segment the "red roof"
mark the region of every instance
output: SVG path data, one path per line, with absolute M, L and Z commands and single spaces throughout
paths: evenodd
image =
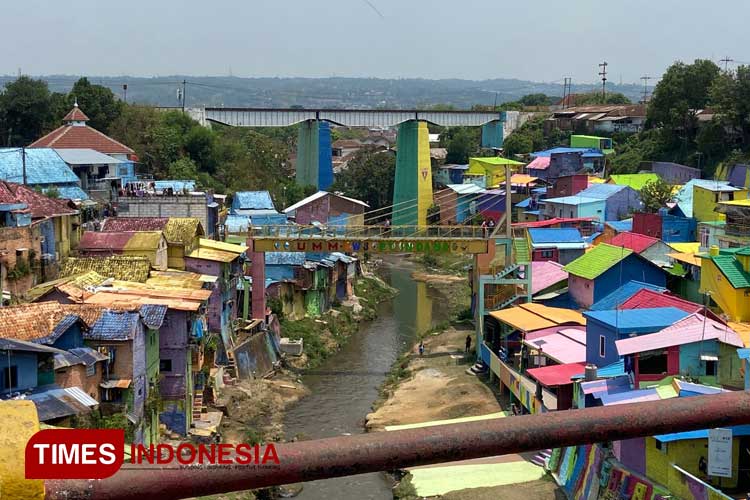
M 628 248 L 639 254 L 641 253 L 659 241 L 658 239 L 643 234 L 628 232 L 621 232 L 615 236 L 609 243 L 610 245 Z
M 645 309 L 652 308 L 673 307 L 692 314 L 698 312 L 702 314 L 705 308 L 701 305 L 667 293 L 662 293 L 649 289 L 641 289 L 622 303 L 618 308 L 621 309 Z M 720 322 L 724 323 L 724 321 L 710 310 L 706 310 L 706 316 Z
M 584 222 L 597 220 L 591 216 L 586 218 L 554 218 L 546 220 L 538 221 L 527 222 L 513 223 L 512 226 L 515 227 L 527 227 L 531 228 L 552 226 L 557 224 L 579 222 Z
M 166 217 L 116 217 L 114 218 L 108 218 L 104 220 L 101 230 L 104 232 L 120 232 L 143 231 L 163 231 L 170 219 Z
M 23 203 L 28 205 L 33 219 L 75 214 L 78 212 L 71 205 L 69 200 L 56 199 L 50 198 L 26 186 L 5 181 L 0 181 L 0 203 L 7 204 L 16 204 Z
M 572 384 L 572 377 L 578 375 L 583 374 L 585 370 L 585 363 L 567 363 L 569 364 L 555 365 L 531 369 L 527 370 L 527 374 L 535 379 L 545 386 L 550 387 Z
M 77 104 L 76 104 L 72 110 L 63 118 L 63 122 L 78 121 L 89 121 L 89 118 L 80 109 Z
M 128 147 L 97 130 L 88 126 L 67 124 L 58 128 L 32 143 L 27 147 L 32 148 L 85 149 L 92 149 L 104 154 L 126 154 L 131 155 L 135 152 Z

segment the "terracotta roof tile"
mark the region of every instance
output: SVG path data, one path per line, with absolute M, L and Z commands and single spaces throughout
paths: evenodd
M 55 302 L 41 302 L 0 308 L 0 338 L 10 338 L 28 341 L 42 341 L 52 336 L 59 324 L 63 323 L 67 324 L 77 317 L 81 319 L 87 325 L 92 325 L 98 319 L 102 312 L 102 308 L 94 305 L 62 304 Z
M 166 217 L 111 217 L 105 219 L 102 225 L 102 232 L 118 232 L 141 231 L 163 231 L 170 219 Z
M 87 257 L 69 258 L 62 264 L 60 273 L 61 277 L 79 274 L 90 271 L 95 271 L 103 277 L 144 283 L 149 278 L 150 263 L 149 259 L 145 257 L 115 256 L 109 257 Z
M 43 148 L 47 147 L 61 149 L 78 149 L 83 148 L 92 149 L 105 154 L 126 154 L 131 155 L 135 153 L 131 148 L 111 138 L 99 131 L 88 126 L 63 125 L 37 140 L 28 146 L 30 148 Z
M 118 232 L 106 232 L 86 231 L 81 238 L 79 245 L 79 251 L 84 253 L 89 252 L 98 252 L 105 251 L 114 253 L 118 253 L 126 251 L 156 251 L 163 236 L 161 231 L 140 231 Z
M 23 185 L 0 180 L 0 203 L 16 204 L 21 203 L 25 203 L 29 207 L 33 219 L 42 218 L 64 215 L 72 215 L 79 212 L 70 206 L 68 200 L 50 198 Z
M 89 121 L 88 116 L 84 113 L 80 109 L 76 104 L 72 110 L 63 118 L 63 122 L 78 121 Z

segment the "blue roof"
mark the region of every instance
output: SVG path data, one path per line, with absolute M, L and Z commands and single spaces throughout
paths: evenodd
M 549 157 L 553 154 L 564 153 L 582 153 L 582 157 L 587 158 L 603 157 L 604 155 L 599 149 L 591 148 L 582 148 L 560 147 L 547 150 L 531 153 L 531 157 Z
M 675 197 L 676 206 L 683 213 L 685 217 L 689 218 L 693 216 L 693 203 L 694 187 L 696 186 L 715 189 L 718 186 L 725 186 L 729 185 L 729 181 L 718 181 L 702 179 L 692 179 L 685 184 L 684 184 Z
M 247 231 L 250 220 L 249 216 L 243 215 L 229 214 L 226 218 L 225 223 L 226 231 L 230 233 L 238 233 Z
M 659 435 L 653 437 L 661 442 L 666 442 L 686 440 L 697 439 L 707 439 L 709 430 L 707 428 L 702 430 L 692 431 Z M 733 437 L 750 435 L 750 425 L 741 425 L 739 426 L 730 427 Z
M 575 195 L 573 196 L 569 196 L 554 198 L 550 198 L 539 201 L 542 203 L 548 203 L 546 202 L 555 203 L 569 205 L 576 205 L 574 206 L 585 204 L 595 203 L 604 201 L 603 199 L 599 198 L 588 197 L 579 195 Z
M 303 265 L 306 259 L 306 254 L 302 252 L 265 252 L 265 265 Z
M 191 180 L 161 180 L 159 181 L 155 181 L 155 189 L 160 191 L 171 187 L 175 192 L 192 191 L 196 191 L 196 185 L 195 181 Z
M 93 340 L 132 340 L 135 336 L 140 318 L 139 313 L 129 312 L 119 312 L 106 310 L 94 324 L 90 331 L 85 334 L 85 338 Z
M 547 190 L 547 187 L 538 187 L 540 188 L 536 188 L 532 189 L 532 193 L 537 194 L 546 194 Z
M 628 232 L 632 231 L 633 225 L 633 218 L 620 221 L 605 221 L 605 224 L 613 228 L 619 232 Z
M 591 198 L 606 199 L 628 187 L 624 185 L 609 184 L 605 184 L 594 184 L 582 191 L 577 195 Z
M 72 200 L 88 200 L 89 198 L 88 194 L 84 191 L 77 185 L 72 185 L 70 186 L 56 186 L 55 189 L 57 189 L 60 198 Z
M 515 203 L 515 207 L 522 208 L 526 208 L 529 206 L 532 199 L 533 198 L 529 197 L 516 204 Z
M 32 148 L 26 150 L 26 170 L 27 184 L 65 184 L 70 183 L 79 184 L 79 179 L 72 170 L 52 148 Z M 23 183 L 23 168 L 20 148 L 0 148 L 0 179 L 17 183 Z
M 141 306 L 139 310 L 142 320 L 147 327 L 151 329 L 159 329 L 163 322 L 167 311 L 167 307 L 163 305 L 147 304 Z
M 648 289 L 662 293 L 666 291 L 666 288 L 660 287 L 652 284 L 636 281 L 629 281 L 592 305 L 589 309 L 594 311 L 599 310 L 610 310 L 615 309 L 621 304 L 632 296 L 641 289 Z
M 234 209 L 251 210 L 275 210 L 275 207 L 268 191 L 243 191 L 235 193 L 232 206 Z
M 601 400 L 603 405 L 605 406 L 617 403 L 621 403 L 633 400 L 641 400 L 641 398 L 648 396 L 658 396 L 658 391 L 654 388 L 650 388 L 646 389 L 639 389 L 635 390 L 612 392 L 614 393 L 605 392 L 597 393 L 596 397 Z
M 597 369 L 597 378 L 614 378 L 626 375 L 624 364 L 624 359 L 621 359 L 611 364 Z M 580 379 L 585 377 L 585 373 L 581 373 L 570 378 L 575 379 Z
M 585 317 L 596 320 L 621 331 L 623 330 L 634 333 L 654 331 L 654 329 L 661 329 L 671 325 L 689 315 L 690 314 L 674 307 L 664 307 L 660 308 L 635 309 L 621 310 L 609 310 L 587 311 L 583 313 Z
M 530 228 L 528 230 L 531 241 L 538 244 L 541 243 L 583 243 L 584 240 L 577 228 Z

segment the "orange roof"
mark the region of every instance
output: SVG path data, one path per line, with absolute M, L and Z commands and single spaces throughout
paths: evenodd
M 550 307 L 534 303 L 529 303 L 497 311 L 493 311 L 488 314 L 494 318 L 516 329 L 524 331 L 532 331 L 556 326 L 567 323 L 585 325 L 586 321 L 582 314 L 577 311 L 567 309 Z
M 69 113 L 63 118 L 63 122 L 80 121 L 89 121 L 88 116 L 79 109 L 77 102 Z
M 511 184 L 530 184 L 538 180 L 538 177 L 534 177 L 530 175 L 524 174 L 512 174 L 511 179 Z
M 668 253 L 667 256 L 677 261 L 693 265 L 701 268 L 701 259 L 694 254 L 688 253 Z
M 193 312 L 199 310 L 202 302 L 189 300 L 175 299 L 170 299 L 162 297 L 151 297 L 140 295 L 136 293 L 124 293 L 99 292 L 85 299 L 85 304 L 94 304 L 105 307 L 117 309 L 132 309 L 146 304 L 163 305 L 170 309 L 189 311 Z
M 41 302 L 0 308 L 0 338 L 10 338 L 29 341 L 43 338 L 49 336 L 60 321 L 68 315 L 77 315 L 88 325 L 92 325 L 100 316 L 103 309 L 97 306 L 74 304 L 62 304 L 55 302 Z
M 152 284 L 148 284 L 119 281 L 113 281 L 111 289 L 107 288 L 101 288 L 96 292 L 101 292 L 117 294 L 135 294 L 140 296 L 153 297 L 161 297 L 169 299 L 181 299 L 201 302 L 207 300 L 211 295 L 211 290 L 164 287 Z
M 228 263 L 238 258 L 238 254 L 221 250 L 217 250 L 212 248 L 199 247 L 186 256 L 186 257 Z
M 66 124 L 56 129 L 29 145 L 28 148 L 43 148 L 76 149 L 81 148 L 88 149 L 92 149 L 105 154 L 134 154 L 134 151 L 130 148 L 99 131 L 88 126 Z

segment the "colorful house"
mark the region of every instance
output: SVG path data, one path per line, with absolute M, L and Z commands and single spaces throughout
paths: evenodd
M 649 290 L 659 294 L 663 294 L 667 292 L 666 288 L 647 283 L 637 281 L 633 280 L 626 283 L 616 289 L 589 307 L 590 310 L 609 310 L 620 309 L 622 304 L 642 290 Z
M 517 171 L 524 163 L 500 157 L 478 157 L 469 159 L 469 168 L 465 171 L 465 176 L 483 176 L 485 182 L 479 187 L 488 188 L 496 187 L 505 181 L 505 175 L 506 167 L 510 167 L 511 171 Z
M 748 189 L 731 186 L 728 181 L 694 180 L 684 186 L 678 193 L 676 198 L 677 202 L 676 209 L 680 210 L 682 214 L 675 213 L 673 208 L 671 212 L 675 215 L 682 215 L 686 217 L 694 217 L 698 222 L 715 221 L 725 221 L 724 215 L 715 211 L 717 203 L 744 199 L 748 198 Z
M 682 217 L 668 214 L 666 210 L 662 209 L 657 214 L 637 212 L 633 214 L 633 232 L 649 236 L 660 239 L 666 243 L 671 243 L 692 242 L 697 241 L 697 221 L 693 218 Z
M 606 209 L 606 200 L 598 198 L 577 195 L 557 198 L 548 198 L 539 201 L 540 209 L 540 215 L 543 219 L 564 218 L 590 218 L 598 220 L 604 220 Z
M 88 272 L 95 272 L 99 275 L 108 278 L 124 281 L 145 283 L 148 278 L 151 267 L 151 261 L 145 257 L 135 257 L 114 255 L 107 257 L 72 257 L 63 262 L 60 271 L 60 277 L 76 276 Z
M 0 338 L 0 353 L 3 359 L 3 368 L 0 372 L 0 398 L 7 397 L 14 393 L 23 393 L 45 385 L 53 384 L 55 380 L 53 360 L 56 355 L 65 352 L 55 348 L 31 342 L 14 339 Z
M 532 269 L 532 282 L 531 293 L 535 300 L 541 300 L 541 296 L 563 289 L 567 286 L 568 277 L 568 273 L 563 269 L 563 265 L 553 261 L 535 261 L 531 263 Z
M 651 166 L 651 170 L 660 177 L 668 184 L 673 185 L 683 185 L 694 179 L 700 179 L 702 174 L 700 169 L 679 164 L 670 162 L 652 162 Z
M 322 191 L 318 192 L 290 206 L 283 211 L 286 216 L 293 219 L 297 224 L 308 225 L 317 222 L 333 226 L 360 226 L 365 224 L 364 215 L 365 209 L 370 207 L 367 203 L 338 194 Z
M 721 202 L 716 206 L 715 211 L 725 216 L 725 224 L 720 228 L 716 228 L 715 237 L 720 248 L 729 248 L 750 245 L 750 199 L 741 199 L 739 200 Z
M 552 198 L 559 197 L 572 196 L 584 190 L 589 187 L 589 176 L 585 174 L 574 174 L 572 175 L 561 176 L 555 179 L 553 184 L 547 191 L 547 195 Z
M 615 341 L 617 352 L 620 356 L 626 356 L 626 366 L 633 375 L 634 385 L 637 389 L 645 383 L 659 382 L 667 377 L 679 375 L 693 379 L 699 379 L 701 383 L 713 385 L 729 385 L 739 388 L 743 387 L 743 377 L 740 372 L 740 361 L 737 357 L 736 349 L 743 347 L 742 339 L 727 325 L 706 317 L 698 313 L 694 313 L 655 333 Z
M 750 246 L 739 249 L 727 249 L 719 251 L 718 247 L 712 247 L 708 255 L 701 255 L 700 293 L 709 294 L 711 298 L 732 321 L 745 322 L 750 321 Z
M 469 169 L 469 165 L 447 164 L 449 165 L 441 165 L 435 168 L 433 177 L 434 181 L 437 186 L 451 184 L 462 184 L 464 181 L 464 172 Z
M 600 172 L 604 165 L 604 155 L 600 150 L 593 148 L 574 148 L 559 147 L 547 150 L 535 152 L 530 155 L 534 159 L 527 167 L 527 173 L 536 177 L 549 181 L 561 177 L 576 174 L 583 171 L 592 172 Z
M 688 313 L 673 307 L 664 308 L 588 311 L 583 313 L 587 321 L 586 330 L 586 362 L 598 366 L 606 366 L 619 360 L 619 355 L 615 342 L 632 336 L 638 336 L 659 331 L 686 317 Z
M 614 153 L 612 138 L 584 135 L 571 135 L 570 140 L 570 148 L 593 148 L 601 150 L 606 156 Z
M 594 244 L 605 243 L 609 243 L 614 236 L 622 232 L 631 231 L 633 227 L 633 218 L 620 221 L 605 221 L 601 227 L 600 233 L 594 241 Z
M 14 183 L 24 184 L 33 190 L 40 190 L 44 192 L 51 190 L 56 191 L 61 199 L 80 200 L 88 200 L 89 196 L 80 188 L 81 182 L 73 171 L 54 150 L 49 148 L 33 149 L 25 149 L 25 163 L 22 158 L 22 150 L 18 148 L 0 148 L 0 179 Z M 26 173 L 24 178 L 24 164 Z
M 601 199 L 606 200 L 605 216 L 605 220 L 610 221 L 622 219 L 627 217 L 634 212 L 641 210 L 643 206 L 639 193 L 629 186 L 624 186 L 609 184 L 595 184 L 578 193 L 578 196 Z
M 486 190 L 473 184 L 458 184 L 454 185 L 448 185 L 445 189 L 438 191 L 434 194 L 434 204 L 440 208 L 439 221 L 441 224 L 450 225 L 462 224 L 477 213 L 479 195 L 484 194 Z
M 154 268 L 158 270 L 166 270 L 168 266 L 168 249 L 166 239 L 161 231 L 105 232 L 86 231 L 81 238 L 78 250 L 80 255 L 85 257 L 108 256 L 116 254 L 131 257 L 146 257 Z
M 669 266 L 669 261 L 668 254 L 673 252 L 672 248 L 662 241 L 656 238 L 632 232 L 621 232 L 610 240 L 609 245 L 627 248 L 631 250 L 655 264 L 661 267 Z
M 574 228 L 533 228 L 528 230 L 529 238 L 531 242 L 532 252 L 532 261 L 545 261 L 550 260 L 565 265 L 583 255 L 586 244 L 583 238 L 578 230 Z
M 573 299 L 579 306 L 587 308 L 613 291 L 623 284 L 632 280 L 645 282 L 663 287 L 667 284 L 664 272 L 657 266 L 630 250 L 625 248 L 602 243 L 569 264 L 564 269 L 569 272 L 569 291 Z

